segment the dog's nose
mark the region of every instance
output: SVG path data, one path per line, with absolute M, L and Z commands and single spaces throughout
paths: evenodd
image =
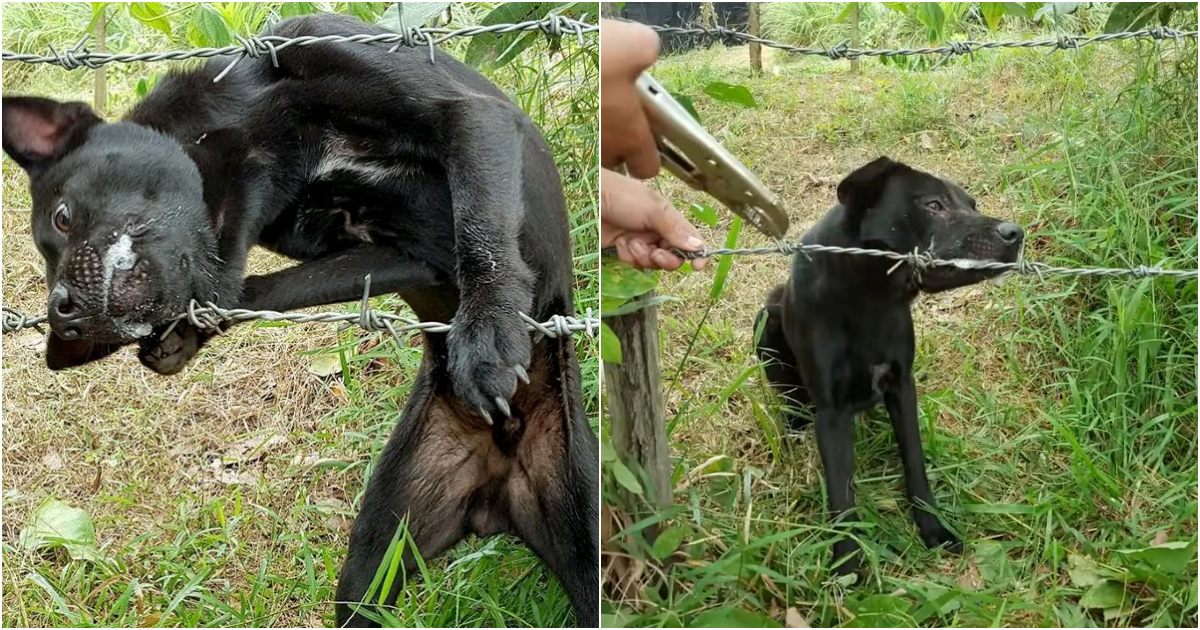
M 1010 222 L 1002 222 L 996 228 L 996 232 L 1005 243 L 1010 244 L 1014 244 L 1021 241 L 1024 235 L 1022 228 L 1017 224 Z
M 73 299 L 68 287 L 60 283 L 55 285 L 55 287 L 50 294 L 48 302 L 49 319 L 52 327 L 60 338 L 68 341 L 78 339 L 81 334 L 77 326 L 71 324 L 83 315 L 77 304 Z

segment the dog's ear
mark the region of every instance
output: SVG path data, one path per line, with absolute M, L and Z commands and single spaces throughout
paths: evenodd
M 47 341 L 46 356 L 47 367 L 52 370 L 59 370 L 85 364 L 106 357 L 122 347 L 120 344 L 97 343 L 85 340 L 78 340 L 70 341 L 64 340 L 49 332 Z
M 56 161 L 84 142 L 89 128 L 103 121 L 87 104 L 80 102 L 63 103 L 49 99 L 34 97 L 6 97 L 2 99 L 3 128 L 3 150 L 24 169 L 32 175 Z
M 848 209 L 862 211 L 868 208 L 876 202 L 881 194 L 886 184 L 888 177 L 899 170 L 908 170 L 908 167 L 885 156 L 881 156 L 851 173 L 840 182 L 837 188 L 838 201 Z

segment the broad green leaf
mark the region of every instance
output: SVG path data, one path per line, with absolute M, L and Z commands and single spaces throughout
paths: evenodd
M 502 66 L 534 42 L 536 33 L 528 30 L 503 34 L 485 34 L 472 37 L 464 59 L 470 65 L 477 67 L 488 65 L 495 67 Z M 542 18 L 561 3 L 543 2 L 513 2 L 500 4 L 478 23 L 483 26 L 505 23 L 518 23 Z
M 745 107 L 757 107 L 757 104 L 749 89 L 742 85 L 735 85 L 717 81 L 710 83 L 704 87 L 705 94 L 721 102 L 736 104 Z
M 657 286 L 659 277 L 657 271 L 643 271 L 621 261 L 612 259 L 605 259 L 601 266 L 601 286 L 603 295 L 617 298 L 630 299 L 646 293 Z
M 1112 4 L 1112 10 L 1104 27 L 1104 32 L 1108 33 L 1137 30 L 1145 27 L 1158 15 L 1165 5 L 1174 5 L 1180 8 L 1187 7 L 1191 8 L 1196 5 L 1189 3 L 1152 3 L 1130 2 L 1118 2 Z M 1171 11 L 1167 11 L 1164 16 L 1169 19 Z
M 734 256 L 724 256 L 719 259 L 717 268 L 709 295 L 710 299 L 714 301 L 720 298 L 722 294 L 733 262 Z M 742 227 L 743 221 L 741 217 L 735 217 L 731 223 L 729 232 L 726 239 L 725 248 L 735 248 Z
M 779 623 L 762 614 L 730 606 L 726 606 L 709 610 L 695 617 L 689 625 L 693 627 L 720 628 L 757 628 L 780 627 Z
M 943 38 L 945 23 L 945 15 L 939 3 L 933 2 L 922 2 L 917 4 L 915 12 L 916 18 L 926 28 L 929 43 L 935 43 L 939 41 Z
M 1096 585 L 1104 581 L 1112 572 L 1102 567 L 1089 557 L 1071 554 L 1068 557 L 1068 573 L 1074 586 L 1082 588 Z
M 29 550 L 64 548 L 73 560 L 97 561 L 103 559 L 96 547 L 96 538 L 94 526 L 88 514 L 80 509 L 74 508 L 59 500 L 52 499 L 45 502 L 37 509 L 29 526 L 22 529 L 19 535 L 19 543 L 22 548 Z
M 149 83 L 146 78 L 140 78 L 135 87 L 135 93 L 138 98 L 142 98 L 146 96 L 150 91 L 150 87 Z
M 131 3 L 128 8 L 129 14 L 139 22 L 147 26 L 164 33 L 169 36 L 173 35 L 172 29 L 169 21 L 167 17 L 168 12 L 162 4 L 157 2 L 144 2 L 142 3 Z
M 643 490 L 641 485 L 637 478 L 621 460 L 618 458 L 611 461 L 608 467 L 613 473 L 614 477 L 618 483 L 628 491 L 639 496 L 643 494 Z
M 611 308 L 602 308 L 602 317 L 614 317 L 636 312 L 642 309 L 667 303 L 680 301 L 679 297 L 668 295 L 655 295 L 653 296 L 643 296 L 620 304 Z
M 104 2 L 90 2 L 91 10 L 92 10 L 90 20 L 85 28 L 85 32 L 92 33 L 102 17 L 104 16 L 110 3 Z
M 198 5 L 196 9 L 192 12 L 192 16 L 187 28 L 187 37 L 190 44 L 199 47 L 222 47 L 231 43 L 233 38 L 225 19 L 216 11 L 210 7 L 203 5 Z
M 698 122 L 700 122 L 700 117 L 698 113 L 695 109 L 693 100 L 690 96 L 683 94 L 673 93 L 673 96 L 678 103 Z
M 620 364 L 622 361 L 622 350 L 619 339 L 606 323 L 601 322 L 600 336 L 601 352 L 601 359 L 607 363 Z
M 974 554 L 981 576 L 990 587 L 1011 580 L 1014 574 L 1007 554 L 1002 544 L 992 541 L 984 541 L 974 545 Z
M 994 31 L 999 27 L 1004 16 L 1008 14 L 1006 3 L 998 2 L 981 2 L 979 8 L 986 25 L 989 30 Z
M 899 2 L 884 2 L 883 5 L 890 10 L 906 15 L 909 13 L 910 8 L 909 3 Z
M 1078 7 L 1082 3 L 1047 3 L 1034 13 L 1033 18 L 1035 21 L 1039 21 L 1045 17 L 1050 17 L 1055 24 L 1059 24 L 1063 18 Z
M 856 617 L 847 624 L 848 627 L 904 627 L 912 625 L 911 618 L 908 612 L 913 603 L 897 595 L 880 593 L 869 595 L 857 602 L 851 602 L 848 607 L 855 613 Z
M 1106 580 L 1090 587 L 1080 599 L 1079 605 L 1084 608 L 1118 608 L 1132 597 L 1126 593 L 1124 586 L 1120 583 L 1112 580 Z
M 839 23 L 848 22 L 850 21 L 854 14 L 854 9 L 858 7 L 861 4 L 857 2 L 847 2 L 841 12 L 835 17 L 834 21 Z
M 405 28 L 410 28 L 423 26 L 442 13 L 451 4 L 447 2 L 406 2 L 390 4 L 384 12 L 381 21 L 383 25 L 398 32 L 401 30 L 401 15 L 403 18 L 403 24 Z
M 312 2 L 282 2 L 279 7 L 279 13 L 282 18 L 287 18 L 313 14 L 321 12 L 322 8 L 318 3 Z
M 652 546 L 652 551 L 654 558 L 661 560 L 672 554 L 681 544 L 689 531 L 687 527 L 677 525 L 669 528 L 659 533 Z
M 1117 552 L 1129 559 L 1143 564 L 1164 576 L 1183 575 L 1196 560 L 1196 550 L 1194 542 L 1170 542 L 1141 549 L 1131 550 L 1121 550 Z
M 718 220 L 718 214 L 711 204 L 691 204 L 689 211 L 692 218 L 710 227 L 716 227 Z
M 343 11 L 367 23 L 375 23 L 381 14 L 382 15 L 389 3 L 383 2 L 346 2 Z

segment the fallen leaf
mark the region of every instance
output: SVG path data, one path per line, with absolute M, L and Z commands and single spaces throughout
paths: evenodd
M 785 621 L 785 627 L 790 628 L 810 628 L 810 627 L 805 618 L 799 613 L 797 609 L 793 607 L 789 607 L 786 612 Z
M 46 470 L 53 471 L 61 470 L 65 465 L 62 455 L 55 451 L 49 451 L 41 459 L 41 464 Z
M 72 559 L 96 561 L 103 559 L 96 547 L 96 537 L 93 522 L 86 512 L 55 499 L 51 499 L 45 502 L 37 509 L 29 526 L 22 529 L 19 535 L 19 542 L 22 547 L 29 550 L 64 548 Z
M 232 444 L 219 459 L 222 464 L 228 466 L 261 459 L 274 447 L 286 445 L 287 441 L 285 437 L 277 433 L 268 433 L 255 435 Z
M 340 354 L 325 353 L 312 356 L 309 359 L 308 372 L 320 378 L 326 378 L 342 373 Z
M 936 143 L 932 134 L 928 132 L 922 132 L 918 137 L 918 143 L 921 148 L 932 152 L 936 147 Z
M 1152 541 L 1152 546 L 1157 546 L 1162 545 L 1168 542 L 1169 538 L 1168 532 L 1164 530 L 1157 533 Z

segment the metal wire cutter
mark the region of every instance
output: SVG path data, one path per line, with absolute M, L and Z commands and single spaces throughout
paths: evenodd
M 769 190 L 735 157 L 714 138 L 656 81 L 648 74 L 642 73 L 636 82 L 643 105 L 648 113 L 663 165 L 669 171 L 693 188 L 711 195 L 763 233 L 779 240 L 787 233 L 788 217 L 776 196 Z

